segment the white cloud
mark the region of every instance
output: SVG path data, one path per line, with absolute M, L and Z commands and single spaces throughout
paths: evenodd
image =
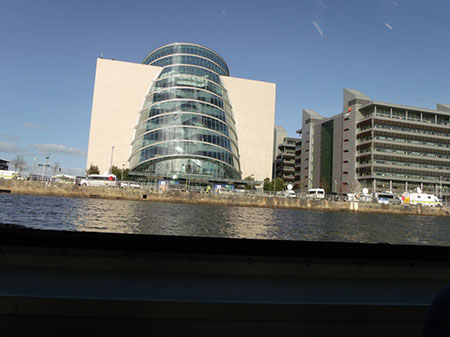
M 322 37 L 324 36 L 323 30 L 321 28 L 315 21 L 312 21 L 312 23 Z
M 394 29 L 387 23 L 384 24 L 391 30 Z
M 38 125 L 35 124 L 30 122 L 25 122 L 23 126 L 26 128 L 38 128 Z
M 0 142 L 0 152 L 8 153 L 12 153 L 21 152 L 22 149 L 14 143 Z
M 9 140 L 17 140 L 20 138 L 16 136 L 3 133 L 0 133 L 0 138 L 3 138 Z
M 389 1 L 394 4 L 396 6 L 398 6 L 398 3 L 392 0 Z
M 54 144 L 35 144 L 31 146 L 37 152 L 53 154 L 55 153 L 71 155 L 78 156 L 84 156 L 86 155 L 86 151 L 80 149 L 68 147 L 66 145 Z

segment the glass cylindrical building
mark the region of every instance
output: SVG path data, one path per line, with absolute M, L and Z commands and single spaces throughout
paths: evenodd
M 216 53 L 209 49 L 199 45 L 184 43 L 175 43 L 156 49 L 144 59 L 143 64 L 162 67 L 157 79 L 153 83 L 145 99 L 135 131 L 130 160 L 131 171 L 146 173 L 152 176 L 167 176 L 189 174 L 212 178 L 241 179 L 238 144 L 232 108 L 226 91 L 219 76 L 229 76 L 229 70 L 224 60 Z

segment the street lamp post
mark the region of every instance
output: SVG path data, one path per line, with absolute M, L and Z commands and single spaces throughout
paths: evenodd
M 47 171 L 47 167 L 51 165 L 48 164 L 48 161 L 50 157 L 50 155 L 48 154 L 44 155 L 46 156 L 46 160 L 45 164 L 38 164 L 38 166 L 42 166 L 42 175 L 40 179 L 42 181 L 46 180 Z
M 125 164 L 122 164 L 121 177 L 121 182 L 123 182 L 123 178 L 124 168 Z
M 111 175 L 112 173 L 113 159 L 114 145 L 112 146 L 111 157 L 110 172 Z
M 47 167 L 51 165 L 48 164 L 48 160 L 50 159 L 50 155 L 48 154 L 46 154 L 46 163 L 44 167 L 45 169 L 45 176 L 47 176 Z
M 35 173 L 36 167 L 36 161 L 37 161 L 39 165 L 39 161 L 38 157 L 34 157 L 33 164 L 33 170 L 32 175 L 36 174 Z
M 440 198 L 442 202 L 442 178 L 444 177 L 440 176 Z

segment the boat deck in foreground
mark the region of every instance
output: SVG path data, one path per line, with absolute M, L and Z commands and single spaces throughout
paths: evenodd
M 269 336 L 293 334 L 304 336 L 420 336 L 427 309 L 433 297 L 450 279 L 450 251 L 448 247 L 346 243 L 154 236 L 36 230 L 3 226 L 0 230 L 0 319 L 4 336 L 78 336 L 82 334 L 144 336 L 154 335 L 159 336 Z

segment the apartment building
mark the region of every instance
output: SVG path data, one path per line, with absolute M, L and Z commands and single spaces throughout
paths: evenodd
M 275 171 L 275 177 L 279 177 L 283 179 L 287 183 L 294 183 L 295 179 L 295 151 L 296 143 L 298 140 L 297 138 L 285 137 L 282 142 L 278 147 L 279 153 L 276 158 Z
M 301 189 L 321 187 L 329 191 L 346 193 L 359 191 L 363 188 L 367 188 L 371 191 L 391 191 L 398 194 L 418 188 L 448 198 L 450 191 L 450 106 L 438 103 L 435 110 L 372 100 L 358 90 L 344 89 L 343 112 L 326 119 L 313 110 L 303 110 L 303 128 L 298 131 L 302 134 L 300 184 Z

